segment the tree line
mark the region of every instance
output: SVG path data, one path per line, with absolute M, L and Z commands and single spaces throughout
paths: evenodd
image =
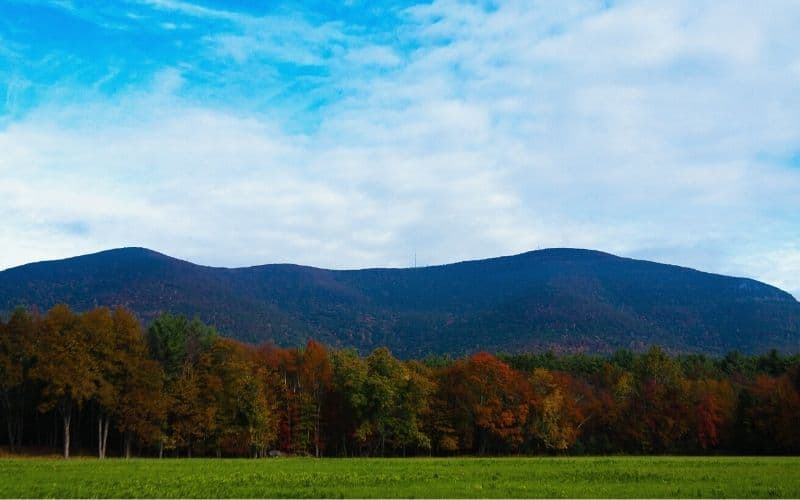
M 222 337 L 201 321 L 171 314 L 160 315 L 146 330 L 131 312 L 121 307 L 76 313 L 60 304 L 44 314 L 19 308 L 0 324 L 0 393 L 5 434 L 0 442 L 12 451 L 94 453 L 98 456 L 263 456 L 280 453 L 317 456 L 385 456 L 473 454 L 740 453 L 788 454 L 800 452 L 800 356 L 776 353 L 748 356 L 733 353 L 721 358 L 692 355 L 672 356 L 656 346 L 643 353 L 621 351 L 610 356 L 478 353 L 468 357 L 431 356 L 420 360 L 398 360 L 384 347 L 363 356 L 349 349 L 330 349 L 312 340 L 303 348 L 281 348 L 270 345 L 253 346 Z

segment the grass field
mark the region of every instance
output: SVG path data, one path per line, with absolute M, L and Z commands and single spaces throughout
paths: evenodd
M 98 460 L 0 459 L 0 496 L 5 497 L 795 497 L 800 497 L 800 457 L 582 457 L 578 458 L 503 458 L 491 459 L 469 458 L 432 459 L 265 459 L 259 460 L 171 459 Z

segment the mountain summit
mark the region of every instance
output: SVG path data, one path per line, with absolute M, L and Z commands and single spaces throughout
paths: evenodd
M 298 345 L 310 337 L 335 346 L 351 346 L 363 351 L 385 344 L 400 356 L 420 356 L 430 353 L 466 353 L 481 350 L 518 352 L 532 350 L 607 352 L 621 348 L 640 349 L 656 343 L 674 351 L 719 354 L 732 350 L 750 353 L 771 349 L 800 352 L 800 304 L 790 294 L 755 280 L 717 275 L 670 265 L 619 257 L 598 251 L 575 249 L 546 249 L 512 256 L 409 269 L 330 270 L 287 264 L 278 264 L 232 269 L 201 266 L 142 248 L 123 248 L 67 259 L 29 264 L 0 272 L 0 311 L 7 313 L 20 304 L 46 309 L 61 301 L 80 311 L 99 305 L 125 305 L 147 321 L 163 311 L 195 315 L 217 327 L 222 334 L 246 341 Z

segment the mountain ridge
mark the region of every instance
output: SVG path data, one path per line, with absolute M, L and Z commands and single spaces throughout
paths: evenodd
M 620 348 L 640 349 L 657 342 L 674 351 L 719 354 L 731 349 L 749 353 L 771 348 L 800 351 L 800 304 L 790 293 L 749 278 L 724 276 L 684 267 L 628 258 L 594 250 L 565 248 L 536 250 L 515 255 L 412 268 L 372 268 L 335 270 L 285 263 L 230 268 L 199 265 L 142 247 L 124 247 L 66 259 L 35 262 L 0 271 L 0 311 L 7 313 L 19 304 L 46 309 L 61 301 L 81 311 L 97 305 L 123 305 L 132 309 L 146 322 L 162 311 L 196 315 L 218 327 L 221 333 L 250 342 L 273 342 L 280 345 L 297 345 L 312 337 L 332 345 L 354 347 L 363 351 L 385 344 L 402 356 L 448 353 L 459 354 L 485 349 L 515 352 L 545 349 L 562 351 L 607 352 Z
M 475 263 L 482 263 L 500 260 L 518 258 L 535 254 L 555 252 L 563 253 L 570 252 L 610 257 L 616 259 L 638 262 L 644 262 L 708 275 L 752 282 L 760 286 L 765 286 L 787 295 L 796 302 L 800 302 L 793 294 L 776 286 L 750 277 L 727 275 L 705 271 L 696 268 L 661 262 L 622 256 L 599 250 L 585 249 L 573 247 L 556 247 L 525 251 L 521 253 L 491 257 L 470 259 L 441 264 L 434 264 L 415 267 L 372 267 L 335 269 L 303 264 L 280 262 L 231 267 L 201 264 L 169 255 L 146 247 L 132 246 L 128 247 L 120 247 L 59 259 L 51 259 L 27 263 L 0 270 L 0 273 L 17 269 L 41 264 L 58 263 L 90 257 L 95 257 L 108 255 L 137 254 L 158 257 L 209 269 L 228 270 L 249 270 L 274 266 L 281 266 L 335 272 L 382 271 L 400 271 L 437 268 Z

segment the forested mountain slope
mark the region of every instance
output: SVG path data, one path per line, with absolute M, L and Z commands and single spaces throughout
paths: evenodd
M 716 275 L 680 267 L 618 257 L 597 251 L 570 249 L 547 249 L 513 256 L 410 269 L 374 269 L 339 271 L 284 264 L 232 269 L 200 266 L 142 248 L 124 248 L 68 259 L 30 264 L 0 272 L 0 311 L 7 313 L 19 304 L 45 310 L 61 301 L 80 311 L 99 305 L 125 305 L 147 322 L 161 311 L 195 315 L 217 327 L 222 334 L 250 342 L 270 341 L 283 346 L 299 345 L 310 337 L 333 346 L 351 346 L 363 351 L 384 345 L 400 356 L 422 356 L 429 353 L 463 353 L 481 350 L 517 352 L 538 349 L 565 351 L 609 352 L 620 348 L 642 349 L 653 343 L 674 351 L 721 354 L 728 351 L 759 352 L 773 348 L 793 352 L 800 351 L 800 304 L 788 293 L 754 280 Z

